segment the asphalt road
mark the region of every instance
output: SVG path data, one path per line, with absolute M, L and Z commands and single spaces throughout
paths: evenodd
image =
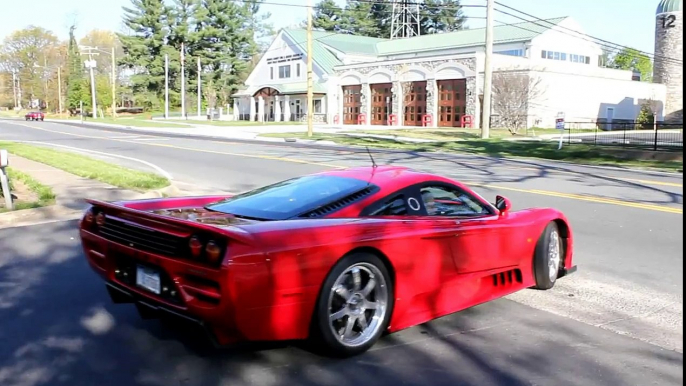
M 7 365 L 0 362 L 0 385 L 5 377 L 16 382 L 34 362 L 34 373 L 55 371 L 80 379 L 104 371 L 100 366 L 118 366 L 117 378 L 103 379 L 104 384 L 155 384 L 172 381 L 182 384 L 303 384 L 393 384 L 441 384 L 670 384 L 683 382 L 683 179 L 682 175 L 628 171 L 537 161 L 510 161 L 485 157 L 373 152 L 377 163 L 401 164 L 445 174 L 472 184 L 486 199 L 502 193 L 512 199 L 515 209 L 536 206 L 553 206 L 568 214 L 575 232 L 577 273 L 560 281 L 552 291 L 523 291 L 502 300 L 390 336 L 376 351 L 338 365 L 293 347 L 201 356 L 180 342 L 184 340 L 150 322 L 140 322 L 133 308 L 111 306 L 100 283 L 85 268 L 68 223 L 25 229 L 7 230 L 0 234 L 0 282 L 10 283 L 0 287 L 0 313 L 33 316 L 35 321 L 1 318 L 0 341 L 11 340 L 8 346 L 0 350 L 0 358 L 12 358 Z M 240 191 L 294 176 L 340 166 L 369 165 L 369 156 L 364 152 L 319 148 L 175 138 L 79 128 L 47 122 L 28 123 L 0 121 L 0 140 L 38 141 L 41 145 L 81 149 L 94 156 L 147 171 L 152 163 L 184 184 L 226 191 Z M 112 324 L 107 332 L 97 335 L 81 325 L 90 316 L 95 324 Z M 35 261 L 55 261 L 53 274 L 49 268 L 36 268 Z M 63 366 L 56 358 L 72 349 L 73 353 Z M 29 358 L 16 353 L 26 345 Z
M 505 299 L 489 303 L 384 337 L 372 350 L 362 355 L 344 360 L 334 360 L 312 354 L 304 345 L 295 343 L 252 346 L 222 350 L 210 350 L 193 336 L 177 327 L 139 318 L 133 306 L 110 304 L 102 282 L 93 274 L 80 254 L 75 220 L 29 227 L 0 230 L 0 382 L 3 386 L 65 385 L 161 385 L 225 386 L 328 385 L 334 386 L 455 385 L 554 385 L 558 386 L 683 385 L 683 355 L 653 345 Z

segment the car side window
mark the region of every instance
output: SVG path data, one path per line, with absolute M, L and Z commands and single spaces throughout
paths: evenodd
M 377 208 L 368 215 L 372 216 L 399 216 L 408 214 L 407 205 L 405 202 L 403 195 L 398 195 L 389 199 L 384 202 Z
M 420 189 L 421 197 L 428 216 L 472 216 L 487 215 L 491 214 L 489 210 L 475 199 L 459 189 L 440 186 L 425 186 Z

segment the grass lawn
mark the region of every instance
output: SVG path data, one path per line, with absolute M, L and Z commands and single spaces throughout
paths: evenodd
M 683 161 L 642 160 L 624 158 L 627 153 L 627 149 L 616 147 L 607 147 L 586 145 L 582 144 L 564 145 L 561 150 L 557 150 L 558 143 L 554 141 L 506 141 L 498 139 L 483 140 L 479 139 L 466 139 L 459 141 L 448 141 L 428 143 L 411 143 L 401 142 L 391 139 L 384 139 L 364 137 L 353 137 L 337 134 L 315 134 L 309 139 L 305 133 L 268 133 L 260 136 L 334 141 L 339 144 L 390 149 L 398 149 L 410 151 L 468 153 L 486 155 L 498 157 L 522 157 L 564 161 L 582 164 L 603 165 L 646 168 L 651 168 L 669 171 L 683 171 Z
M 134 170 L 126 168 L 79 154 L 19 143 L 5 142 L 0 142 L 0 148 L 6 149 L 11 153 L 38 162 L 49 165 L 75 175 L 100 181 L 115 186 L 140 192 L 167 187 L 171 182 L 163 177 L 153 173 Z
M 14 210 L 31 209 L 51 205 L 55 203 L 55 195 L 50 187 L 41 184 L 35 180 L 29 175 L 20 171 L 8 167 L 6 170 L 10 181 L 10 191 L 16 197 L 14 201 Z M 4 206 L 4 200 L 0 194 L 0 213 L 8 211 Z M 2 189 L 0 187 L 0 193 Z

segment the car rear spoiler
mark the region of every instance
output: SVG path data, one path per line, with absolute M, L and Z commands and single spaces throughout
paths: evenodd
M 117 203 L 91 199 L 85 199 L 86 202 L 91 205 L 91 208 L 96 208 L 101 209 L 112 215 L 120 216 L 134 222 L 138 219 L 146 220 L 150 222 L 159 224 L 163 227 L 178 228 L 190 230 L 201 230 L 226 236 L 240 242 L 249 243 L 254 241 L 249 232 L 235 226 L 220 227 L 168 216 L 161 215 L 125 206 L 121 203 Z

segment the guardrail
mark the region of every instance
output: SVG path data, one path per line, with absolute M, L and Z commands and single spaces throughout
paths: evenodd
M 9 159 L 7 150 L 0 149 L 0 187 L 2 190 L 5 202 L 5 207 L 9 210 L 13 210 L 13 202 L 9 184 L 9 178 L 6 172 L 6 168 L 9 164 Z

